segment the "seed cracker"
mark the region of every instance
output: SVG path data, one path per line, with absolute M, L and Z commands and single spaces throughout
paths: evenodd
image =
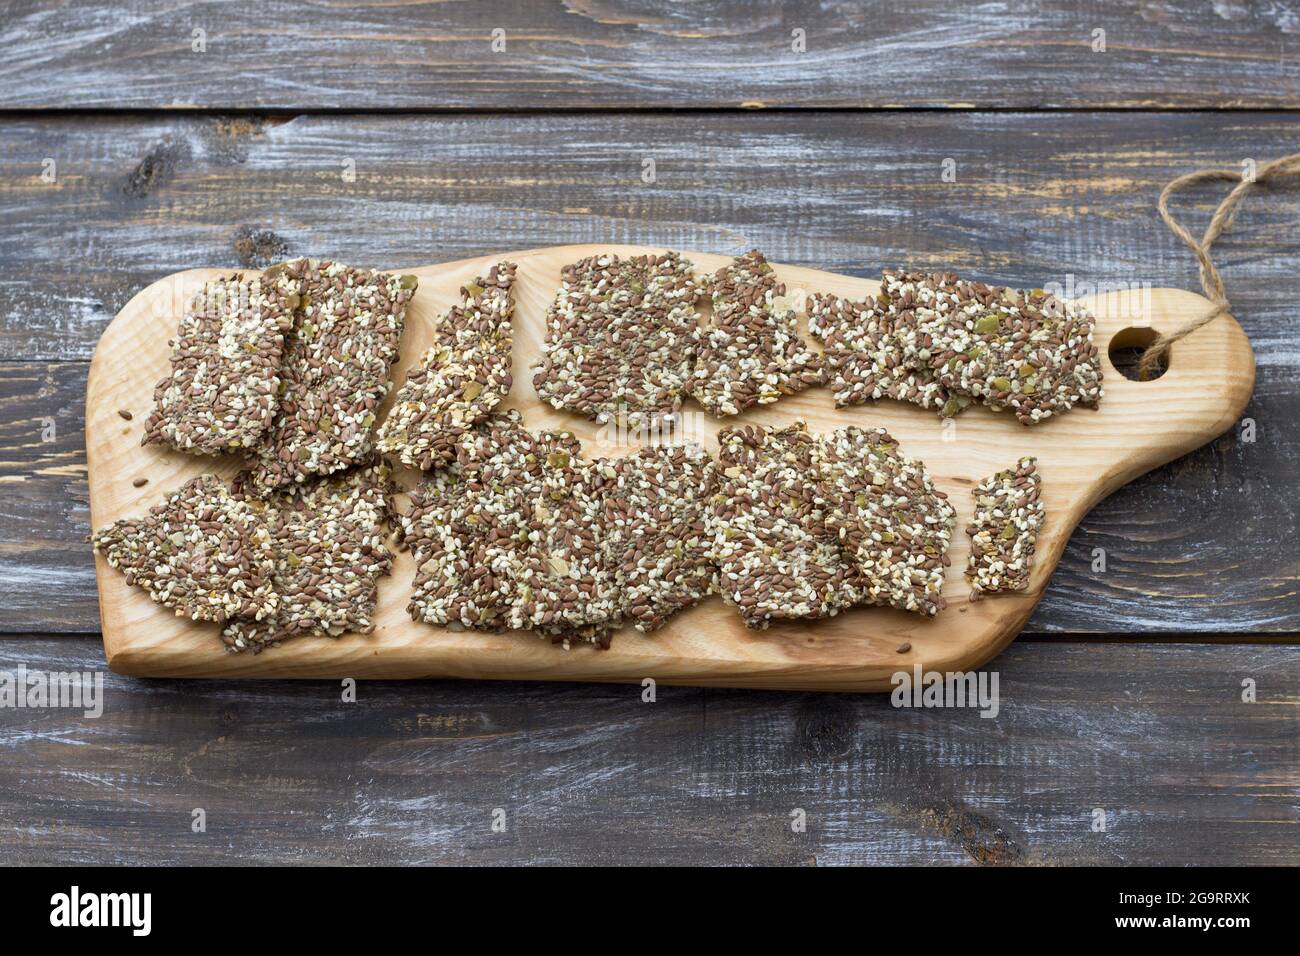
M 510 391 L 513 336 L 511 319 L 514 305 L 511 293 L 517 266 L 503 260 L 461 291 L 463 302 L 444 315 L 436 331 L 435 341 L 397 393 L 394 404 L 378 431 L 375 448 L 382 454 L 395 454 L 404 465 L 427 470 L 454 458 L 457 439 L 496 408 Z
M 282 365 L 279 411 L 258 453 L 249 484 L 260 494 L 367 462 L 371 456 L 371 428 L 390 386 L 389 368 L 397 358 L 406 307 L 416 288 L 416 277 L 392 275 L 349 267 L 335 262 L 299 259 L 267 271 L 302 280 L 302 293 Z
M 299 283 L 285 276 L 265 278 L 236 274 L 206 283 L 194 296 L 180 320 L 171 353 L 171 372 L 154 388 L 155 407 L 145 423 L 142 445 L 164 444 L 182 452 L 217 455 L 259 446 L 277 410 L 279 381 L 285 334 L 292 325 L 292 312 L 299 302 Z
M 609 480 L 597 463 L 580 459 L 573 439 L 567 435 L 544 432 L 538 436 L 539 475 L 527 484 L 523 502 L 529 537 L 517 556 L 516 593 L 511 622 L 513 627 L 560 627 L 567 631 L 606 624 L 618 618 L 620 606 L 616 591 L 614 566 L 604 548 L 603 520 Z
M 1036 541 L 1045 519 L 1045 509 L 1041 499 L 1041 477 L 1036 470 L 1036 458 L 1024 457 L 1019 460 L 1016 467 L 1002 471 L 982 481 L 972 492 L 976 500 L 975 518 L 966 530 L 971 539 L 971 553 L 966 574 L 973 584 L 972 600 L 985 593 L 1026 590 L 1028 584 Z
M 815 476 L 818 456 L 817 441 L 800 421 L 784 429 L 769 432 L 758 426 L 729 428 L 720 432 L 719 493 L 715 496 L 708 526 L 713 540 L 711 556 L 720 569 L 720 588 L 725 600 L 735 607 L 748 627 L 762 629 L 774 621 L 826 617 L 866 600 L 853 571 L 843 558 L 837 534 L 826 526 L 826 504 L 820 497 Z
M 93 549 L 104 556 L 109 565 L 124 572 L 128 583 L 145 589 L 154 601 L 196 621 L 221 621 L 240 615 L 258 620 L 274 613 L 279 603 L 272 582 L 275 559 L 274 545 L 258 506 L 234 496 L 218 476 L 204 475 L 190 480 L 140 518 L 122 519 L 92 536 Z
M 703 330 L 690 393 L 714 416 L 733 416 L 756 404 L 768 404 L 824 380 L 823 356 L 807 348 L 799 333 L 796 314 L 774 272 L 761 253 L 754 249 L 716 272 L 707 283 L 713 310 L 711 323 Z
M 650 447 L 622 458 L 599 464 L 612 485 L 606 498 L 605 519 L 606 550 L 614 564 L 616 587 L 625 617 L 644 633 L 655 630 L 676 612 L 691 606 L 717 590 L 718 572 L 710 557 L 711 547 L 705 524 L 719 480 L 714 462 L 700 445 Z
M 407 608 L 414 620 L 458 629 L 470 628 L 500 631 L 508 629 L 515 555 L 526 532 L 520 503 L 523 484 L 536 471 L 535 438 L 523 425 L 518 412 L 496 413 L 457 442 L 457 462 L 428 476 L 410 493 L 411 509 L 399 518 L 405 547 L 413 553 L 417 569 L 412 600 Z
M 492 415 L 484 426 L 460 440 L 455 466 L 433 473 L 412 495 L 412 508 L 401 520 L 406 542 L 417 562 L 415 594 L 408 609 L 414 619 L 456 628 L 499 630 L 531 628 L 557 642 L 587 641 L 606 646 L 619 609 L 614 588 L 614 571 L 600 540 L 607 480 L 596 463 L 580 460 L 580 443 L 569 433 L 531 433 L 523 427 L 517 411 Z
M 904 361 L 907 357 L 894 332 L 905 315 L 890 292 L 897 294 L 909 277 L 886 272 L 879 293 L 858 302 L 831 295 L 813 295 L 809 301 L 809 333 L 825 346 L 824 358 L 828 381 L 838 407 L 887 398 L 910 402 L 926 408 L 944 408 L 950 397 L 927 368 L 912 368 Z
M 916 313 L 917 354 L 948 392 L 964 394 L 995 409 L 1011 409 L 1022 424 L 1033 424 L 1078 405 L 1096 408 L 1103 394 L 1101 365 L 1094 339 L 1094 318 L 1086 309 L 1065 302 L 1041 290 L 1022 291 L 962 280 L 951 290 L 940 291 L 935 299 L 947 299 L 940 307 L 918 306 Z
M 255 654 L 288 638 L 307 635 L 337 637 L 347 632 L 372 632 L 379 578 L 391 571 L 392 555 L 385 542 L 391 515 L 391 499 L 395 489 L 387 467 L 382 463 L 292 486 L 259 504 L 264 506 L 277 557 L 272 578 L 279 607 L 259 620 L 241 616 L 228 621 L 221 640 L 231 652 L 251 651 Z
M 956 514 L 945 493 L 935 488 L 922 463 L 901 456 L 897 444 L 884 429 L 868 430 L 850 426 L 824 436 L 820 442 L 818 468 L 821 495 L 827 502 L 827 526 L 837 533 L 846 559 L 860 576 L 863 593 L 870 602 L 932 616 L 945 606 L 941 593 Z
M 883 302 L 889 332 L 876 340 L 868 339 L 865 352 L 891 369 L 906 369 L 918 377 L 920 405 L 939 408 L 941 416 L 950 417 L 977 401 L 996 409 L 1011 409 L 1023 424 L 1032 424 L 1077 405 L 1096 407 L 1102 396 L 1100 363 L 1093 339 L 1094 318 L 1086 311 L 1039 290 L 1024 292 L 961 279 L 950 273 L 885 272 L 877 303 Z M 886 395 L 917 401 L 910 388 L 901 397 L 897 386 L 883 389 Z
M 674 252 L 660 254 L 623 259 L 616 255 L 592 256 L 563 268 L 561 286 L 547 315 L 547 329 L 539 369 L 532 382 L 540 398 L 558 409 L 571 410 L 599 422 L 622 419 L 628 427 L 640 428 L 676 415 L 690 382 L 699 331 L 695 303 L 701 290 L 691 262 Z

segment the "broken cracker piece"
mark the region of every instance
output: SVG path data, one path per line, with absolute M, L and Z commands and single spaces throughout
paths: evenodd
M 337 637 L 346 632 L 368 633 L 373 630 L 379 578 L 391 571 L 392 555 L 385 542 L 391 515 L 391 500 L 395 490 L 387 465 L 378 464 L 292 486 L 263 502 L 276 556 L 272 581 L 279 602 L 274 612 L 259 619 L 238 616 L 228 622 L 221 637 L 228 650 L 258 652 L 292 637 L 308 635 Z
M 843 557 L 836 533 L 827 527 L 824 503 L 820 500 L 816 480 L 817 442 L 801 421 L 785 429 L 769 431 L 757 426 L 730 428 L 720 432 L 719 487 L 707 524 L 712 538 L 711 558 L 719 566 L 721 594 L 740 614 L 748 628 L 765 628 L 773 621 L 827 617 L 866 599 Z
M 569 433 L 529 433 L 514 410 L 495 414 L 459 442 L 455 464 L 432 474 L 412 494 L 412 508 L 401 520 L 406 544 L 416 559 L 415 593 L 408 609 L 414 619 L 458 629 L 504 630 L 530 628 L 557 642 L 587 641 L 606 646 L 619 609 L 613 590 L 613 571 L 599 540 L 607 479 L 593 463 L 580 460 L 580 443 Z
M 927 369 L 911 369 L 905 362 L 905 353 L 895 332 L 904 316 L 889 290 L 899 291 L 892 274 L 886 273 L 879 293 L 857 302 L 831 295 L 813 295 L 809 303 L 809 333 L 825 346 L 824 357 L 827 379 L 839 407 L 887 398 L 910 402 L 928 408 L 943 408 L 948 401 L 948 395 Z
M 547 328 L 540 365 L 532 383 L 540 397 L 557 409 L 571 410 L 601 423 L 620 419 L 627 427 L 638 428 L 671 418 L 677 413 L 690 382 L 698 335 L 698 320 L 695 303 L 701 291 L 690 262 L 672 251 L 667 253 L 623 259 L 616 255 L 592 256 L 563 268 L 561 286 L 547 314 Z
M 713 416 L 733 416 L 756 404 L 767 404 L 824 380 L 823 356 L 807 348 L 799 333 L 796 314 L 772 268 L 756 249 L 718 270 L 707 282 L 713 310 L 711 322 L 702 332 L 690 392 Z
M 202 475 L 187 482 L 140 518 L 123 519 L 93 534 L 93 548 L 113 567 L 123 572 L 128 583 L 145 589 L 154 601 L 196 621 L 222 621 L 240 615 L 259 620 L 275 612 L 278 604 L 272 581 L 275 559 L 273 544 L 259 504 L 236 498 L 217 475 Z
M 510 391 L 513 336 L 511 318 L 514 305 L 511 293 L 517 266 L 505 260 L 461 290 L 463 301 L 440 320 L 433 344 L 399 390 L 390 411 L 377 433 L 375 446 L 381 454 L 395 454 L 404 465 L 427 470 L 447 462 L 454 454 L 457 439 L 494 410 Z
M 484 423 L 458 440 L 454 464 L 429 474 L 411 493 L 411 510 L 399 517 L 404 547 L 412 552 L 417 570 L 408 610 L 414 620 L 458 629 L 471 628 L 498 631 L 508 629 L 509 609 L 514 596 L 511 581 L 506 575 L 515 573 L 514 557 L 526 532 L 521 506 L 524 484 L 536 470 L 535 438 L 523 425 L 518 411 L 491 414 Z
M 170 356 L 171 371 L 154 389 L 154 409 L 145 422 L 142 445 L 164 444 L 184 453 L 215 455 L 257 448 L 276 414 L 285 333 L 292 326 L 292 311 L 298 304 L 300 283 L 286 276 L 248 276 L 238 273 L 206 283 L 194 296 L 180 320 Z
M 932 616 L 945 606 L 941 596 L 956 513 L 945 493 L 935 488 L 922 463 L 901 456 L 897 444 L 884 429 L 868 430 L 850 426 L 821 437 L 817 467 L 820 494 L 827 504 L 827 526 L 837 534 L 846 559 L 860 578 L 860 586 L 869 602 Z
M 529 534 L 517 556 L 515 601 L 511 614 L 511 627 L 582 629 L 608 624 L 618 619 L 620 604 L 616 590 L 614 565 L 605 551 L 604 517 L 609 480 L 597 463 L 579 459 L 577 441 L 565 433 L 542 432 L 537 438 L 538 474 L 526 487 L 523 508 Z
M 1045 509 L 1041 499 L 1041 477 L 1036 470 L 1036 458 L 1024 457 L 1019 460 L 1015 468 L 1004 470 L 982 481 L 972 492 L 976 500 L 975 516 L 966 531 L 971 538 L 971 553 L 966 573 L 973 586 L 972 599 L 988 593 L 1025 590 L 1028 585 L 1036 541 L 1045 519 Z
M 718 572 L 710 557 L 711 544 L 706 525 L 719 478 L 713 460 L 700 445 L 650 447 L 623 458 L 598 464 L 611 483 L 605 503 L 605 548 L 615 568 L 615 583 L 624 616 L 643 632 L 653 631 L 674 614 L 691 606 L 717 590 Z
M 966 395 L 995 409 L 1010 409 L 1023 424 L 1034 424 L 1079 405 L 1096 408 L 1102 396 L 1102 372 L 1094 335 L 1095 318 L 1085 309 L 1040 290 L 1022 291 L 962 280 L 936 296 L 937 308 L 917 307 L 914 328 L 927 368 L 952 395 Z
M 280 273 L 301 281 L 301 297 L 282 363 L 279 409 L 258 453 L 247 483 L 262 496 L 290 484 L 368 462 L 372 452 L 371 429 L 390 386 L 389 367 L 396 361 L 407 305 L 417 285 L 416 278 L 352 268 L 336 262 L 299 259 L 268 270 L 268 275 Z

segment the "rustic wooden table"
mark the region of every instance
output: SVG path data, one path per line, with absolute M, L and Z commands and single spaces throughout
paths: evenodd
M 735 253 L 757 245 L 773 259 L 868 276 L 891 264 L 946 267 L 1024 287 L 1056 281 L 1198 287 L 1193 261 L 1153 212 L 1160 185 L 1193 168 L 1259 162 L 1297 150 L 1300 66 L 1293 11 L 1247 4 L 1024 2 L 969 10 L 965 4 L 687 4 L 626 0 L 323 7 L 240 3 L 78 5 L 8 2 L 0 37 L 0 443 L 0 669 L 102 670 L 87 505 L 82 412 L 87 361 L 106 322 L 136 290 L 163 274 L 192 266 L 252 266 L 307 252 L 388 268 L 556 243 L 616 241 Z M 1101 503 L 1079 528 L 1028 630 L 998 661 L 1002 711 L 993 721 L 969 711 L 896 711 L 885 697 L 660 688 L 654 704 L 637 687 L 468 683 L 366 683 L 350 705 L 335 684 L 145 681 L 108 675 L 102 718 L 61 710 L 0 709 L 0 862 L 1141 863 L 1300 863 L 1297 468 L 1300 464 L 1298 189 L 1271 188 L 1251 197 L 1217 252 L 1237 313 L 1258 352 L 1258 386 L 1246 420 L 1209 446 L 1138 481 Z M 1200 224 L 1222 194 L 1207 188 L 1181 205 Z M 192 832 L 194 809 L 205 810 L 207 832 Z

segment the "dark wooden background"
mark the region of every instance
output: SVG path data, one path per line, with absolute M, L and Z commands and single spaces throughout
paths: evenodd
M 1155 217 L 1154 198 L 1168 179 L 1201 166 L 1237 168 L 1300 150 L 1300 11 L 1283 4 L 1170 2 L 848 3 L 673 3 L 651 0 L 326 6 L 286 3 L 76 4 L 21 0 L 0 6 L 0 669 L 103 669 L 88 522 L 82 414 L 87 363 L 105 323 L 144 284 L 183 267 L 252 265 L 309 252 L 388 268 L 556 243 L 618 241 L 732 253 L 758 245 L 773 259 L 867 276 L 888 265 L 941 266 L 1012 284 L 1127 282 L 1198 288 L 1193 260 Z M 1300 863 L 1300 649 L 1299 393 L 1300 188 L 1259 188 L 1215 253 L 1260 363 L 1249 443 L 1240 428 L 1106 499 L 1080 525 L 1027 632 L 999 660 L 1002 713 L 895 711 L 886 698 L 661 688 L 656 704 L 641 703 L 640 688 L 443 682 L 363 684 L 353 705 L 330 683 L 149 682 L 108 674 L 105 716 L 92 721 L 62 710 L 0 710 L 0 862 Z M 1211 188 L 1190 193 L 1179 210 L 1199 227 L 1222 194 Z M 208 832 L 191 833 L 191 810 L 206 809 Z M 790 831 L 792 809 L 807 811 L 807 833 Z M 1258 703 L 1240 701 L 1245 678 L 1257 682 Z M 1092 831 L 1093 809 L 1107 810 L 1107 832 Z M 490 829 L 494 808 L 506 810 L 506 833 Z M 1106 573 L 1092 572 L 1094 548 L 1106 549 Z

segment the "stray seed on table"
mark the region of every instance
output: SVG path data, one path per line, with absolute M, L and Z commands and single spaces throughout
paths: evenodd
M 911 643 L 905 642 L 898 646 L 896 650 L 900 654 L 909 652 L 911 649 Z
M 133 419 L 133 415 L 130 411 L 123 409 L 117 411 L 117 413 L 122 419 L 129 421 Z
M 132 483 L 134 487 L 139 488 L 143 486 L 148 483 L 148 478 L 136 478 Z

